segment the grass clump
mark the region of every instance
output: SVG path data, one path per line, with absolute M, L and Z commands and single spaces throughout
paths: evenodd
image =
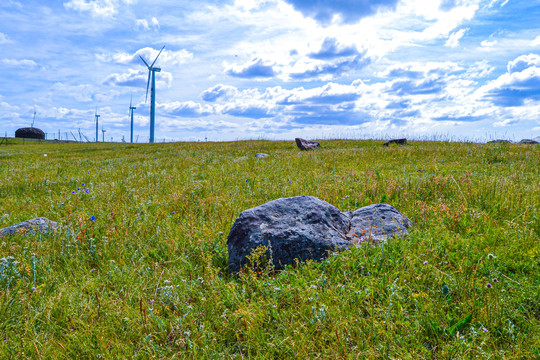
M 228 143 L 122 144 L 13 144 L 0 147 L 0 228 L 42 215 L 62 224 L 56 233 L 0 237 L 0 358 L 27 358 L 369 358 L 515 358 L 532 359 L 540 356 L 540 282 L 539 259 L 540 209 L 539 146 L 421 142 L 402 147 L 385 148 L 373 141 L 325 141 L 321 150 L 300 153 L 291 142 L 241 141 Z M 314 195 L 346 211 L 379 202 L 389 203 L 410 218 L 415 225 L 408 237 L 391 239 L 377 247 L 366 245 L 333 255 L 321 263 L 310 262 L 278 272 L 264 266 L 267 248 L 253 255 L 252 266 L 236 277 L 228 274 L 226 236 L 241 211 L 281 197 Z M 260 151 L 271 155 L 263 160 L 253 158 Z

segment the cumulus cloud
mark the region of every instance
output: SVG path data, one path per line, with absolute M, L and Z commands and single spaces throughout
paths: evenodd
M 333 38 L 325 38 L 319 51 L 314 53 L 309 53 L 308 57 L 321 60 L 332 59 L 339 57 L 346 57 L 351 56 L 362 55 L 357 49 L 355 45 L 345 46 L 338 43 L 337 39 Z
M 284 78 L 290 80 L 308 80 L 318 78 L 328 80 L 342 75 L 350 71 L 362 69 L 371 63 L 371 58 L 367 56 L 367 50 L 359 51 L 355 45 L 345 45 L 341 44 L 334 38 L 324 38 L 324 40 L 319 51 L 309 53 L 284 70 Z
M 234 64 L 230 65 L 226 64 L 225 73 L 230 76 L 241 78 L 270 78 L 275 76 L 276 74 L 273 68 L 273 64 L 266 62 L 259 58 L 256 58 L 243 65 L 238 65 Z
M 213 102 L 219 100 L 227 100 L 236 95 L 238 91 L 235 87 L 221 84 L 218 84 L 206 90 L 201 93 L 201 98 L 205 101 L 209 102 Z
M 148 71 L 144 69 L 129 69 L 128 72 L 122 73 L 123 74 L 114 73 L 106 77 L 103 83 L 104 85 L 115 86 L 120 86 L 137 87 L 146 88 L 148 80 Z M 173 78 L 171 73 L 164 71 L 156 73 L 156 88 L 171 88 Z
M 171 103 L 163 104 L 159 105 L 158 107 L 163 110 L 166 114 L 171 115 L 183 117 L 193 118 L 198 117 L 204 117 L 212 114 L 213 112 L 211 107 L 202 105 L 198 103 L 192 101 L 180 102 L 176 101 Z
M 524 55 L 520 56 L 514 60 L 509 62 L 507 66 L 508 73 L 520 72 L 532 66 L 540 67 L 540 56 L 536 54 L 532 54 Z
M 375 14 L 378 10 L 385 9 L 394 8 L 399 0 L 350 0 L 338 1 L 316 0 L 283 0 L 292 5 L 294 9 L 300 12 L 305 16 L 313 18 L 318 22 L 324 25 L 328 25 L 334 20 L 345 23 L 355 23 L 367 16 Z
M 526 100 L 536 101 L 540 100 L 540 69 L 538 61 L 538 55 L 534 54 L 519 57 L 508 64 L 508 72 L 484 86 L 480 88 L 478 92 L 486 99 L 497 105 L 505 107 L 518 106 L 523 106 Z
M 37 64 L 35 61 L 27 59 L 15 60 L 17 59 L 2 59 L 2 63 L 8 66 L 14 67 L 27 68 L 33 68 L 37 66 Z
M 159 24 L 158 20 L 154 17 L 152 17 L 150 22 L 146 19 L 137 19 L 135 20 L 135 24 L 137 29 L 150 30 L 150 23 L 151 25 L 153 30 L 158 30 L 159 28 Z
M 69 0 L 63 4 L 66 9 L 70 9 L 81 12 L 89 12 L 92 16 L 97 17 L 112 17 L 118 13 L 118 8 L 123 4 L 132 4 L 137 0 Z
M 143 57 L 148 62 L 154 61 L 160 50 L 157 50 L 149 47 L 145 47 L 136 51 L 137 52 L 131 54 L 129 53 L 123 52 L 112 54 L 102 54 L 97 56 L 100 61 L 107 62 L 114 62 L 119 64 L 142 65 L 144 66 L 139 56 Z M 187 50 L 183 49 L 176 51 L 164 49 L 160 55 L 157 62 L 163 66 L 176 66 L 187 62 L 193 59 L 193 54 Z
M 459 44 L 460 39 L 463 37 L 468 28 L 464 29 L 461 29 L 451 34 L 445 44 L 445 46 L 453 48 L 455 48 L 460 45 Z
M 221 110 L 222 113 L 238 117 L 244 117 L 256 119 L 272 117 L 276 115 L 272 111 L 271 107 L 266 103 L 262 101 L 254 101 L 250 102 L 232 103 L 224 106 Z

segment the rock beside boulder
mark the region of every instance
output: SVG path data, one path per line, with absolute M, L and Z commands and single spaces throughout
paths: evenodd
M 1 237 L 18 233 L 23 233 L 33 234 L 37 231 L 44 233 L 46 233 L 50 230 L 53 230 L 58 227 L 58 223 L 43 217 L 40 217 L 33 219 L 21 222 L 21 223 L 10 226 L 6 228 L 0 229 L 0 233 Z
M 342 213 L 334 206 L 317 198 L 306 196 L 278 199 L 254 208 L 243 211 L 234 223 L 228 236 L 229 270 L 236 273 L 249 262 L 248 257 L 254 249 L 260 246 L 270 247 L 267 254 L 276 270 L 282 269 L 287 265 L 292 265 L 309 259 L 318 260 L 324 259 L 331 252 L 344 249 L 367 241 L 380 242 L 392 236 L 407 233 L 406 229 L 412 225 L 410 220 L 388 204 L 378 204 L 365 207 L 352 212 Z
M 295 140 L 297 147 L 301 150 L 309 150 L 317 148 L 320 145 L 319 142 L 310 140 L 306 140 L 301 138 L 295 138 Z
M 268 154 L 264 153 L 257 153 L 255 156 L 255 158 L 264 158 L 269 156 Z
M 538 144 L 539 142 L 535 140 L 531 139 L 523 139 L 518 143 L 523 144 Z
M 32 127 L 27 127 L 25 128 L 19 128 L 15 133 L 15 137 L 18 138 L 22 138 L 41 139 L 45 139 L 45 133 L 40 129 Z
M 407 140 L 406 138 L 402 138 L 400 139 L 395 139 L 389 140 L 384 143 L 383 142 L 383 146 L 387 146 L 387 148 L 390 144 L 405 145 L 407 144 Z

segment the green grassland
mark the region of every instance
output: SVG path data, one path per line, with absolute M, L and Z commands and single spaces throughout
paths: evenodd
M 291 142 L 245 141 L 221 143 L 126 144 L 89 144 L 13 143 L 0 146 L 0 228 L 42 215 L 61 224 L 56 233 L 6 236 L 0 239 L 0 358 L 71 359 L 121 358 L 266 359 L 302 358 L 307 359 L 529 359 L 540 358 L 540 145 L 414 142 L 402 147 L 382 147 L 380 141 L 323 141 L 321 149 L 302 153 Z M 409 236 L 389 240 L 381 246 L 365 245 L 330 256 L 323 262 L 309 262 L 282 271 L 246 269 L 237 277 L 227 272 L 227 235 L 239 212 L 278 198 L 299 195 L 313 195 L 347 211 L 378 202 L 389 203 L 414 221 Z M 257 152 L 269 153 L 266 159 L 254 159 Z

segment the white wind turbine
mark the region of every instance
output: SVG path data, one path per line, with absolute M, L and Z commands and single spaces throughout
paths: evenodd
M 139 54 L 141 59 L 147 67 L 149 72 L 148 75 L 147 87 L 146 96 L 146 101 L 148 94 L 148 89 L 151 81 L 152 86 L 151 87 L 151 96 L 150 119 L 150 137 L 149 142 L 154 144 L 154 138 L 155 116 L 155 72 L 160 72 L 162 68 L 154 67 L 154 66 L 159 56 L 163 50 L 165 46 L 162 47 L 162 48 L 150 66 Z

